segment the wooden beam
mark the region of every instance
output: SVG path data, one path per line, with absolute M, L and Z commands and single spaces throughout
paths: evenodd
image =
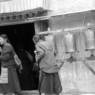
M 24 20 L 21 20 L 13 22 L 5 22 L 0 24 L 0 26 L 5 26 L 12 25 L 21 24 L 30 23 L 34 23 L 36 21 L 49 19 L 49 17 L 47 16 L 42 16 L 40 17 L 36 17 Z
M 39 20 L 46 20 L 46 19 L 49 19 L 53 17 L 57 17 L 57 16 L 64 16 L 64 14 L 57 14 L 56 16 L 55 14 L 49 14 L 49 13 L 46 14 L 41 16 L 37 16 L 36 17 L 35 16 L 33 17 L 32 15 L 31 17 L 28 18 L 25 18 L 25 19 L 19 19 L 19 20 L 11 20 L 11 21 L 7 21 L 8 22 L 5 21 L 0 23 L 0 26 L 15 25 L 15 24 L 33 23 L 33 22 L 39 21 Z M 84 14 L 84 13 L 91 14 L 91 12 L 94 13 L 95 11 L 80 12 Z M 15 17 L 17 15 L 18 17 L 19 13 L 13 13 Z M 13 17 L 12 14 L 10 14 L 10 18 L 11 16 Z M 25 16 L 23 15 L 23 12 L 21 13 L 22 14 L 22 16 Z M 75 14 L 78 14 L 78 13 L 75 13 Z M 67 14 L 67 15 L 70 15 L 70 14 Z M 3 15 L 1 15 L 3 17 Z M 15 14 L 17 14 L 15 15 Z M 74 13 L 73 13 L 74 14 Z M 80 13 L 79 13 L 80 14 Z
M 8 13 L 4 13 L 0 14 L 0 26 L 9 25 L 14 24 L 12 25 L 16 24 L 29 23 L 33 22 L 34 21 L 45 19 L 48 17 L 47 14 L 47 10 L 45 10 L 42 8 L 35 8 L 37 9 L 23 11 L 21 12 L 16 12 Z

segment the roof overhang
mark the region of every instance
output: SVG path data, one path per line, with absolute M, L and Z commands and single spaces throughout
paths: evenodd
M 47 15 L 47 10 L 45 10 L 42 8 L 35 8 L 37 9 L 28 10 L 20 12 L 16 12 L 6 13 L 1 13 L 0 16 L 0 26 L 13 25 L 18 24 L 29 23 L 33 23 L 34 21 L 43 20 L 48 18 Z
M 88 19 L 86 20 L 90 19 L 92 22 L 95 17 L 95 10 L 91 10 L 87 11 L 79 12 L 66 14 L 62 13 L 63 12 L 56 14 L 52 14 L 52 12 L 48 10 L 44 10 L 43 8 L 35 8 L 37 9 L 30 10 L 19 12 L 5 13 L 0 14 L 0 26 L 14 25 L 19 24 L 30 23 L 37 22 L 37 21 L 49 19 L 50 20 L 55 17 L 59 17 L 60 19 L 60 16 L 63 16 L 64 19 L 62 19 L 68 21 L 67 18 L 68 20 L 68 16 L 70 20 L 75 19 L 77 19 L 84 16 Z

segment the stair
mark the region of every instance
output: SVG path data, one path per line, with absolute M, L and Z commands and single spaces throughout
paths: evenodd
M 30 91 L 27 90 L 25 91 L 20 92 L 23 94 L 21 95 L 39 95 L 39 94 L 38 90 L 28 90 Z
M 95 95 L 95 93 L 83 93 L 71 91 L 72 92 L 66 93 L 62 93 L 59 95 Z M 38 90 L 30 90 L 32 91 L 28 90 L 30 91 L 26 90 L 28 91 L 22 91 L 22 95 L 39 95 L 39 94 Z

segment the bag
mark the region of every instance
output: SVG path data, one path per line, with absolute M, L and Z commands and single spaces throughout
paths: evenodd
M 21 61 L 16 53 L 15 55 L 14 53 L 14 58 L 15 62 L 19 67 L 20 71 L 21 70 L 23 69 L 21 62 Z
M 16 53 L 14 56 L 14 59 L 17 65 L 21 65 L 21 61 L 17 55 Z

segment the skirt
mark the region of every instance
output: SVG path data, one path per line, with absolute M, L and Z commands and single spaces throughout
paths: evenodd
M 0 93 L 19 93 L 21 91 L 19 82 L 16 70 L 15 68 L 8 68 L 8 83 L 4 83 L 0 84 Z
M 39 89 L 40 93 L 53 94 L 57 94 L 61 93 L 62 89 L 62 88 L 59 76 L 58 72 L 54 73 L 49 73 L 41 72 L 41 74 L 39 82 Z

